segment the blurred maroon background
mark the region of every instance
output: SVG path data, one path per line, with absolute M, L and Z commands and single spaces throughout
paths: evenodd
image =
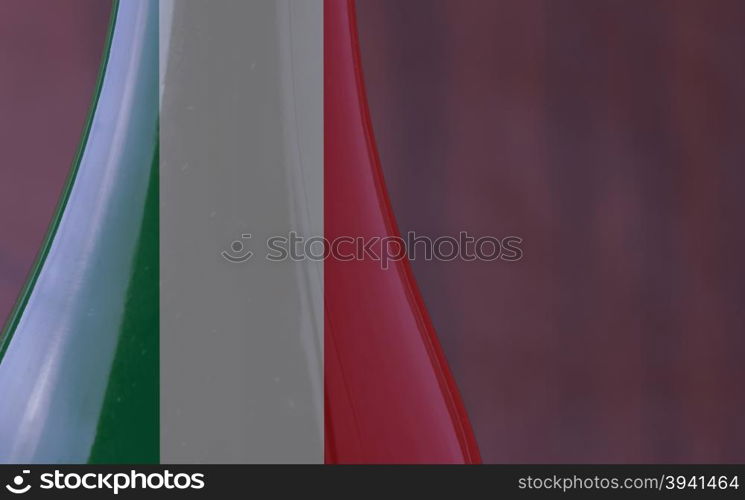
M 413 262 L 414 271 L 465 401 L 486 462 L 676 462 L 745 461 L 745 278 L 743 220 L 745 213 L 745 3 L 737 0 L 562 0 L 357 0 L 362 57 L 377 142 L 400 230 L 435 236 L 460 233 L 523 237 L 524 258 L 520 263 Z
M 44 237 L 79 144 L 86 117 L 92 98 L 107 31 L 112 2 L 105 0 L 67 0 L 63 2 L 34 0 L 1 0 L 0 8 L 0 324 L 5 321 L 23 285 Z

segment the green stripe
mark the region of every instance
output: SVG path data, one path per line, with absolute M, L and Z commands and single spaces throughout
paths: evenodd
M 146 204 L 133 266 L 134 270 L 128 291 L 118 346 L 113 363 L 95 440 L 88 463 L 103 464 L 155 464 L 159 462 L 159 301 L 159 199 L 158 154 L 156 150 L 152 165 Z

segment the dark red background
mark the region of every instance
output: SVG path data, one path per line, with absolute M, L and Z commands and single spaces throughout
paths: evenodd
M 745 364 L 745 238 L 743 231 L 745 179 L 745 3 L 737 0 L 497 0 L 357 0 L 363 62 L 372 117 L 385 176 L 401 230 L 436 236 L 466 230 L 476 235 L 521 235 L 525 257 L 520 263 L 414 262 L 414 272 L 464 398 L 485 462 L 697 462 L 745 460 Z
M 4 322 L 12 308 L 40 247 L 77 149 L 92 96 L 107 31 L 111 2 L 104 0 L 76 0 L 54 1 L 30 0 L 3 0 L 0 4 L 0 323 Z

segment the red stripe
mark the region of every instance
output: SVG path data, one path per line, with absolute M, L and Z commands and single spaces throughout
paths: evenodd
M 325 321 L 326 461 L 330 463 L 476 463 L 481 460 L 464 408 L 407 261 L 392 262 L 387 270 L 382 269 L 380 263 L 371 259 L 343 262 L 331 256 L 325 263 Z M 343 236 L 370 238 L 399 235 L 383 179 L 368 112 L 360 62 L 354 7 L 352 0 L 326 0 L 324 17 L 325 103 L 325 236 L 330 240 Z

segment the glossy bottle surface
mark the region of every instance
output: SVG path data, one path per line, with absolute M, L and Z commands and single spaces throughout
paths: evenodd
M 157 77 L 157 2 L 137 0 L 118 3 L 94 108 L 80 151 L 36 268 L 7 327 L 0 358 L 0 463 L 55 463 L 95 461 L 118 462 L 157 462 L 158 446 L 157 334 L 158 330 L 157 293 Z
M 387 270 L 373 259 L 342 261 L 331 256 L 325 263 L 325 323 L 326 463 L 473 463 L 479 461 L 478 451 L 455 385 L 406 261 L 393 262 Z M 325 234 L 329 241 L 348 236 L 366 238 L 396 236 L 398 232 L 387 196 L 369 119 L 358 51 L 353 3 L 345 0 L 326 0 L 325 9 Z

